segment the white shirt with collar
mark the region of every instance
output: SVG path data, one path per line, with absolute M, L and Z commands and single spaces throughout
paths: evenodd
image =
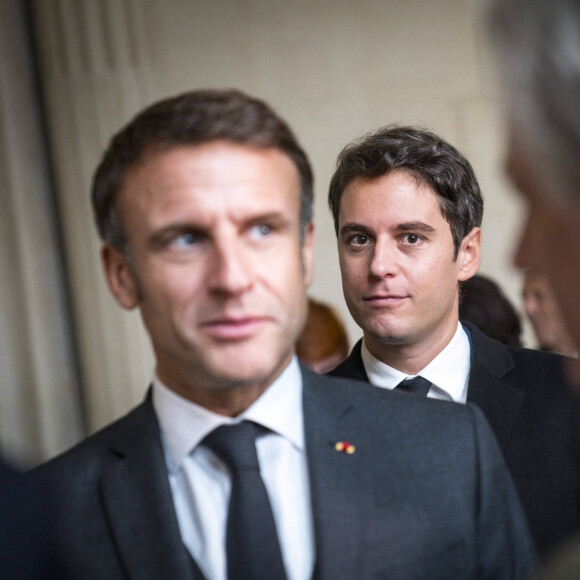
M 256 445 L 261 472 L 272 506 L 288 580 L 303 580 L 311 578 L 315 562 L 313 528 L 303 423 L 302 376 L 296 357 L 281 375 L 250 408 L 234 419 L 214 413 L 177 395 L 157 379 L 153 380 L 153 405 L 159 421 L 171 488 L 182 538 L 206 578 L 214 580 L 227 580 L 225 542 L 227 511 L 231 487 L 230 475 L 224 464 L 209 449 L 198 445 L 211 431 L 221 425 L 249 419 L 274 431 L 257 439 Z
M 426 397 L 462 403 L 466 403 L 470 365 L 470 358 L 471 348 L 469 339 L 462 325 L 458 322 L 458 327 L 453 337 L 447 346 L 426 366 L 415 375 L 408 375 L 397 370 L 379 360 L 370 353 L 363 340 L 361 351 L 362 360 L 370 383 L 376 386 L 392 390 L 403 380 L 408 377 L 420 376 L 433 383 Z

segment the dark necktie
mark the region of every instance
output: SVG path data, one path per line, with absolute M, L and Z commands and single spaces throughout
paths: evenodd
M 273 515 L 267 492 L 260 474 L 255 442 L 256 435 L 266 430 L 253 422 L 243 421 L 237 424 L 218 427 L 204 439 L 203 444 L 212 450 L 228 467 L 232 476 L 232 486 L 228 514 L 226 537 L 227 563 L 227 580 L 285 580 L 286 576 Z
M 405 391 L 421 396 L 426 397 L 432 384 L 424 378 L 419 376 L 417 376 L 411 379 L 407 378 L 400 382 L 395 388 L 401 390 Z

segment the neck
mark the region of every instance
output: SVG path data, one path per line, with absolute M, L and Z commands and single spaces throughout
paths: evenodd
M 286 366 L 281 369 L 274 375 L 269 375 L 261 380 L 240 380 L 234 383 L 230 380 L 226 384 L 211 381 L 206 384 L 202 384 L 198 382 L 194 384 L 166 371 L 158 365 L 156 369 L 156 374 L 164 385 L 180 396 L 215 413 L 230 417 L 236 417 L 248 409 L 278 378 Z
M 365 345 L 371 354 L 380 361 L 397 370 L 409 375 L 416 375 L 444 350 L 454 336 L 457 329 L 457 322 L 453 327 L 420 341 L 391 341 L 373 337 L 365 333 L 364 338 Z

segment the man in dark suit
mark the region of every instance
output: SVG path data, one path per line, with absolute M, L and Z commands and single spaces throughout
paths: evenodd
M 417 128 L 390 126 L 344 148 L 330 186 L 329 201 L 336 227 L 344 293 L 350 312 L 363 331 L 363 339 L 357 343 L 348 359 L 329 374 L 366 381 L 387 389 L 397 388 L 406 377 L 423 377 L 427 396 L 461 403 L 472 402 L 480 407 L 495 432 L 523 502 L 538 549 L 543 554 L 580 526 L 580 439 L 578 401 L 566 390 L 562 357 L 504 345 L 486 336 L 471 324 L 459 324 L 460 283 L 474 275 L 480 263 L 480 229 L 483 207 L 479 186 L 470 164 L 456 149 L 432 133 Z
M 163 101 L 145 110 L 115 136 L 96 173 L 92 199 L 103 244 L 102 259 L 110 290 L 123 309 L 139 307 L 156 355 L 156 372 L 146 401 L 125 417 L 35 472 L 60 494 L 59 506 L 64 538 L 77 578 L 250 579 L 341 579 L 364 578 L 415 579 L 528 578 L 533 568 L 533 550 L 517 494 L 491 431 L 478 409 L 416 399 L 317 375 L 300 366 L 292 350 L 306 316 L 306 291 L 312 275 L 312 177 L 308 160 L 288 127 L 266 104 L 235 91 L 198 91 Z

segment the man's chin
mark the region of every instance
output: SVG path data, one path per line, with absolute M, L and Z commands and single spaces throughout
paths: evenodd
M 364 335 L 371 337 L 372 340 L 383 344 L 396 345 L 404 345 L 408 340 L 408 334 L 404 328 L 392 325 L 382 325 L 382 326 L 369 329 Z
M 270 374 L 266 369 L 258 367 L 250 367 L 236 370 L 235 366 L 225 368 L 221 368 L 213 369 L 212 377 L 212 381 L 216 389 L 221 389 L 225 390 L 242 388 L 267 382 Z
M 291 359 L 287 357 L 268 355 L 266 349 L 261 349 L 259 357 L 255 350 L 251 353 L 237 352 L 228 357 L 221 357 L 213 362 L 209 361 L 208 370 L 213 377 L 217 388 L 220 384 L 225 388 L 237 388 L 251 385 L 268 384 L 276 378 Z

